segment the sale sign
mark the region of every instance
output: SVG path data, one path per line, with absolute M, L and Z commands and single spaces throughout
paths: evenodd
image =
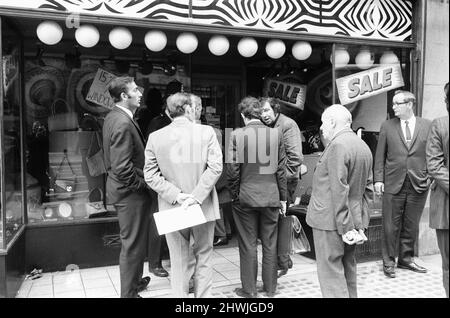
M 353 74 L 340 78 L 336 79 L 336 83 L 339 97 L 341 104 L 344 105 L 360 100 L 400 87 L 404 86 L 404 82 L 402 76 L 400 64 L 395 64 L 373 68 L 369 70 Z
M 271 78 L 267 78 L 265 83 L 264 96 L 276 98 L 280 101 L 289 106 L 297 108 L 303 111 L 305 102 L 306 94 L 306 85 L 276 80 Z
M 104 70 L 99 68 L 94 79 L 87 95 L 86 100 L 94 103 L 101 106 L 111 109 L 113 108 L 115 104 L 112 97 L 110 95 L 108 89 L 108 84 L 117 76 Z

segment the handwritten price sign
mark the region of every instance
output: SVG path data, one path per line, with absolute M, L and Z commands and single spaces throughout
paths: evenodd
M 106 108 L 111 109 L 113 108 L 115 104 L 113 100 L 108 91 L 108 84 L 117 76 L 104 70 L 99 68 L 94 79 L 92 84 L 86 97 L 86 100 Z

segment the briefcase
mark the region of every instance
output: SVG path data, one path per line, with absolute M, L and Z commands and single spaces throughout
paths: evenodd
M 284 255 L 302 253 L 308 252 L 311 250 L 309 242 L 298 218 L 294 215 L 290 215 L 284 216 L 280 214 L 278 225 L 278 239 L 277 243 L 278 247 L 278 255 Z

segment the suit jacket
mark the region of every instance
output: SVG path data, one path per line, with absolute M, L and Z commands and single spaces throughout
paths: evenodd
M 146 136 L 147 136 L 153 132 L 158 130 L 170 124 L 172 121 L 168 116 L 165 111 L 160 114 L 152 119 L 149 124 L 146 133 L 145 131 Z
M 145 182 L 143 172 L 145 139 L 138 126 L 124 111 L 117 107 L 114 107 L 105 118 L 103 128 L 103 145 L 105 165 L 107 170 L 107 175 L 106 188 L 108 203 L 114 204 L 118 202 L 126 196 L 134 192 L 140 192 L 148 194 L 148 187 Z
M 281 136 L 278 130 L 265 126 L 261 121 L 256 122 L 251 122 L 243 128 L 239 128 L 232 132 L 229 147 L 227 159 L 227 171 L 228 185 L 233 200 L 239 199 L 240 207 L 280 207 L 280 201 L 286 201 L 286 193 L 287 189 L 286 176 L 286 166 L 285 152 Z M 269 156 L 265 157 L 267 153 Z
M 445 116 L 434 120 L 430 130 L 426 147 L 427 168 L 429 174 L 434 180 L 431 186 L 430 203 L 430 227 L 437 229 L 449 229 L 449 157 L 449 116 Z
M 341 235 L 353 229 L 367 229 L 369 222 L 369 202 L 373 199 L 372 166 L 372 154 L 367 144 L 356 135 L 351 129 L 347 128 L 337 133 L 324 150 L 315 167 L 312 184 L 312 193 L 307 212 L 306 221 L 312 228 L 337 231 Z
M 416 116 L 416 124 L 409 149 L 401 129 L 400 119 L 395 118 L 385 121 L 381 126 L 375 158 L 374 177 L 374 182 L 384 182 L 384 192 L 394 194 L 398 193 L 401 189 L 407 173 L 416 192 L 422 193 L 428 190 L 429 182 L 426 164 L 425 152 L 426 142 L 431 122 L 425 119 Z
M 273 127 L 281 130 L 283 143 L 284 145 L 286 156 L 287 179 L 297 179 L 300 177 L 299 168 L 303 161 L 302 147 L 302 143 L 300 130 L 296 122 L 292 119 L 283 114 L 280 113 L 277 118 Z
M 158 195 L 159 210 L 172 209 L 176 203 L 176 197 L 181 192 L 191 194 L 200 204 L 207 221 L 212 221 L 220 218 L 218 197 L 214 186 L 222 173 L 222 153 L 214 131 L 211 127 L 192 123 L 185 117 L 175 118 L 171 124 L 150 134 L 145 151 L 145 163 L 144 170 L 145 180 L 148 184 Z

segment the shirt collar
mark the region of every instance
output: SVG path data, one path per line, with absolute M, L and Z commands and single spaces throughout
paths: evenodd
M 117 107 L 122 110 L 128 115 L 129 115 L 130 118 L 133 119 L 133 113 L 128 109 L 122 106 L 120 106 L 116 104 Z
M 173 121 L 174 120 L 170 115 L 166 107 L 165 112 L 165 113 L 170 120 Z
M 416 120 L 416 118 L 413 114 L 409 119 L 403 120 L 401 118 L 401 123 L 404 124 L 405 124 L 406 121 L 408 121 L 408 124 L 414 124 Z

